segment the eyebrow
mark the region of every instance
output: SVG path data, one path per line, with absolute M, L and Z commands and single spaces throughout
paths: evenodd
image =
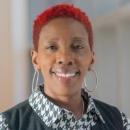
M 55 37 L 48 40 L 53 41 L 58 41 L 60 39 L 56 37 Z
M 85 41 L 85 38 L 83 37 L 72 37 L 72 40 L 81 41 Z
M 72 41 L 85 42 L 87 40 L 83 37 L 79 36 L 75 36 L 73 37 L 72 37 L 71 41 Z M 54 37 L 54 38 L 49 39 L 49 41 L 58 41 L 60 39 L 58 37 Z

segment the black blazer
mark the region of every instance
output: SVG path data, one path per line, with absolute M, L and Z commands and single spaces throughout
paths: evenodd
M 42 121 L 31 107 L 29 104 L 28 100 L 27 100 L 23 102 L 7 111 L 3 113 L 5 116 L 7 120 L 7 124 L 9 125 L 10 130 L 54 130 L 51 128 L 47 127 L 43 121 Z M 99 110 L 100 111 L 102 116 L 106 123 L 104 125 L 101 121 L 97 122 L 95 126 L 93 126 L 92 130 L 123 130 L 123 124 L 122 120 L 121 115 L 117 108 L 114 107 L 97 100 L 94 99 L 96 106 Z M 61 129 L 56 129 L 59 130 Z

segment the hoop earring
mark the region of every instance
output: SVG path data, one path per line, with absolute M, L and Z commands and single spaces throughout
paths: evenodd
M 87 85 L 88 87 L 87 82 L 84 78 L 84 89 L 88 92 L 94 92 L 97 88 L 98 83 L 97 72 L 93 69 L 89 70 L 94 74 L 96 81 L 95 89 L 94 87 L 92 90 L 88 89 Z
M 39 75 L 39 71 L 37 70 L 35 70 L 32 82 L 32 92 L 34 92 L 38 86 Z

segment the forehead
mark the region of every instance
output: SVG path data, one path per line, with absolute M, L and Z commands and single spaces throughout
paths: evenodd
M 72 18 L 64 17 L 59 17 L 61 18 L 56 18 L 50 21 L 45 25 L 43 27 L 40 34 L 43 37 L 56 37 L 54 36 L 58 37 L 62 36 L 71 37 L 77 36 L 78 37 L 83 37 L 87 39 L 88 38 L 88 34 L 86 29 L 82 23 Z

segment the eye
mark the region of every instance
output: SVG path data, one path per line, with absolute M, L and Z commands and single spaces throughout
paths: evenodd
M 58 49 L 57 48 L 56 46 L 52 45 L 48 47 L 47 48 L 47 49 L 54 50 Z
M 52 51 L 56 51 L 58 48 L 56 44 L 54 43 L 49 43 L 49 44 L 46 48 L 47 50 Z
M 78 50 L 79 49 L 83 49 L 84 48 L 83 45 L 79 44 L 75 44 L 77 45 L 73 45 L 72 48 Z

